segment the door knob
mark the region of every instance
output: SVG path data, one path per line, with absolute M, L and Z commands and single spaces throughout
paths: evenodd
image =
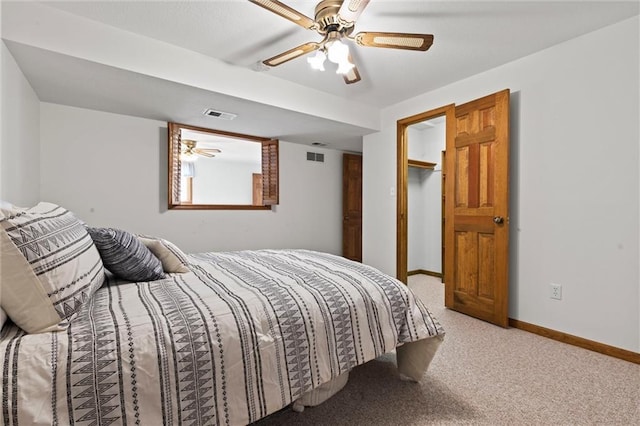
M 502 224 L 504 221 L 503 217 L 497 216 L 496 215 L 493 219 L 494 223 L 498 224 Z

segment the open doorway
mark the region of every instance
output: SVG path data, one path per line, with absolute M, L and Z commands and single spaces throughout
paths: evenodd
M 451 137 L 452 133 L 451 127 L 454 123 L 454 105 L 447 106 L 402 119 L 398 121 L 398 174 L 397 235 L 397 278 L 405 283 L 409 272 L 440 276 L 444 274 L 443 213 L 443 153 L 447 144 L 447 137 Z
M 443 157 L 446 146 L 446 116 L 440 116 L 409 125 L 407 129 L 408 173 L 407 178 L 407 200 L 408 226 L 407 239 L 408 275 L 423 274 L 442 278 L 443 272 Z

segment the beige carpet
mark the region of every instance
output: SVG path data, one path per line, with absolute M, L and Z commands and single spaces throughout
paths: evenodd
M 411 276 L 409 285 L 424 301 L 446 330 L 447 335 L 427 373 L 419 384 L 400 381 L 395 366 L 395 356 L 390 354 L 354 369 L 345 388 L 330 400 L 316 407 L 307 408 L 301 414 L 287 408 L 254 424 L 258 426 L 275 425 L 505 425 L 640 425 L 640 366 L 515 329 L 503 329 L 444 308 L 443 303 L 443 284 L 436 278 L 425 276 Z

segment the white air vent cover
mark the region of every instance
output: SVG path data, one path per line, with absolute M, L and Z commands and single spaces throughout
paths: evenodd
M 230 113 L 216 110 L 212 109 L 206 109 L 203 114 L 209 116 L 225 120 L 232 120 L 237 117 L 237 114 Z

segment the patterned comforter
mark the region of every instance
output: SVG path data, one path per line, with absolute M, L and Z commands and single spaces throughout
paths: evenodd
M 72 321 L 66 331 L 28 335 L 13 325 L 4 327 L 0 341 L 0 368 L 2 391 L 0 419 L 4 425 L 58 424 L 98 424 L 187 425 L 248 424 L 291 403 L 306 392 L 357 366 L 394 349 L 399 344 L 444 334 L 439 324 L 405 285 L 375 269 L 328 254 L 301 250 L 263 250 L 190 255 L 192 273 L 168 275 L 165 279 L 150 282 L 128 283 L 111 278 Z

